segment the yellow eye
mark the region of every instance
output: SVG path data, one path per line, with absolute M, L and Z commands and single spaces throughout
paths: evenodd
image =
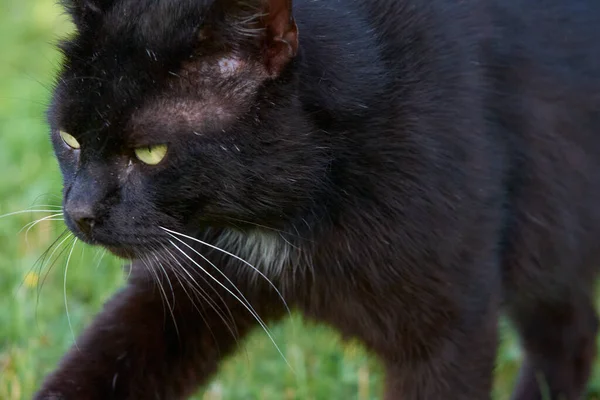
M 80 147 L 80 143 L 71 135 L 61 130 L 59 133 L 62 139 L 67 145 L 73 149 L 79 149 Z
M 163 160 L 166 155 L 168 147 L 166 144 L 161 144 L 159 145 L 149 146 L 145 147 L 141 147 L 134 150 L 137 158 L 144 163 L 150 165 L 157 165 Z

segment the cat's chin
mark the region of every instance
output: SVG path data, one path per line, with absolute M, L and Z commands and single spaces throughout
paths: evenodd
M 125 248 L 121 247 L 109 246 L 102 246 L 104 247 L 113 254 L 121 258 L 128 260 L 132 260 L 136 258 L 137 258 L 134 252 L 130 249 Z

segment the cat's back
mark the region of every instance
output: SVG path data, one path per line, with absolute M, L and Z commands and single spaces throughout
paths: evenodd
M 562 177 L 566 181 L 576 178 L 583 185 L 589 185 L 589 189 L 582 188 L 575 193 L 589 192 L 600 185 L 600 181 L 591 177 L 600 165 L 600 2 L 593 0 L 576 0 L 572 1 L 550 0 L 541 1 L 525 0 L 515 0 L 505 1 L 495 0 L 488 3 L 487 12 L 491 23 L 481 40 L 482 60 L 489 91 L 489 106 L 496 122 L 500 122 L 516 147 L 514 150 L 524 155 L 522 159 L 547 161 L 546 170 L 552 165 L 553 170 L 539 171 L 548 174 L 553 171 L 557 180 Z
M 600 2 L 593 0 L 576 0 L 572 1 L 550 0 L 541 1 L 525 0 L 517 0 L 505 1 L 495 0 L 490 3 L 487 11 L 492 27 L 483 38 L 484 64 L 498 91 L 512 91 L 521 95 L 534 97 L 554 104 L 553 107 L 567 107 L 573 112 L 589 113 L 588 118 L 600 118 L 599 108 L 600 102 Z
M 386 63 L 386 74 L 393 77 L 389 82 L 403 96 L 407 86 L 427 85 L 430 92 L 435 85 L 447 97 L 481 96 L 487 117 L 504 128 L 500 140 L 508 139 L 508 146 L 517 146 L 519 151 L 530 152 L 556 160 L 555 167 L 574 174 L 600 169 L 600 0 L 462 0 L 434 0 L 427 2 L 415 0 L 339 0 L 335 3 L 347 10 L 359 10 L 372 31 L 365 34 L 374 37 L 372 44 Z M 442 98 L 439 103 L 450 109 L 454 106 Z M 591 179 L 586 184 L 600 185 L 600 181 Z M 398 104 L 403 105 L 403 98 L 397 98 Z
M 507 190 L 509 201 L 509 228 L 507 232 L 507 281 L 521 282 L 520 271 L 530 269 L 530 275 L 560 276 L 560 279 L 568 282 L 571 278 L 566 271 L 582 271 L 590 280 L 597 267 L 588 263 L 600 257 L 596 242 L 600 234 L 600 2 L 595 0 L 493 0 L 488 2 L 487 11 L 491 23 L 480 40 L 488 94 L 486 97 L 491 133 L 506 145 L 510 165 L 508 169 Z M 551 291 L 540 282 L 531 282 L 532 287 L 522 286 L 528 291 L 538 286 Z M 531 274 L 531 269 L 540 267 L 542 270 Z M 536 267 L 527 264 L 533 260 Z
M 404 123 L 412 118 L 421 126 L 431 123 L 425 135 L 447 150 L 459 146 L 472 154 L 485 150 L 505 164 L 507 202 L 516 222 L 508 236 L 534 238 L 535 243 L 514 244 L 513 251 L 526 253 L 537 248 L 541 264 L 548 264 L 559 258 L 571 260 L 596 248 L 595 238 L 600 234 L 600 142 L 600 2 L 596 0 L 431 0 L 347 0 L 325 1 L 298 0 L 297 5 L 302 29 L 318 31 L 320 42 L 330 43 L 329 51 L 320 54 L 324 71 L 336 71 L 338 86 L 331 104 L 347 106 L 354 103 L 342 99 L 362 99 L 371 116 L 378 113 L 388 129 L 371 130 L 378 140 L 369 142 L 371 148 L 386 145 L 380 153 L 385 154 L 410 131 Z M 402 170 L 402 158 L 396 157 L 388 163 Z M 323 99 L 332 91 L 323 84 L 318 86 Z M 557 254 L 565 243 L 572 243 L 566 254 Z M 440 185 L 456 178 L 450 175 Z M 457 166 L 446 165 L 445 171 Z M 353 135 L 362 135 L 358 128 Z
M 597 95 L 600 90 L 600 2 L 593 0 L 545 0 L 541 1 L 531 0 L 434 0 L 427 2 L 412 0 L 342 0 L 337 2 L 348 8 L 357 7 L 365 12 L 366 18 L 376 34 L 378 44 L 382 44 L 384 54 L 400 64 L 414 51 L 419 52 L 424 61 L 428 61 L 427 57 L 435 58 L 426 50 L 437 51 L 437 57 L 452 59 L 455 51 L 465 51 L 464 56 L 488 69 L 519 69 L 524 83 L 530 82 L 532 77 L 552 79 L 577 89 L 582 94 L 596 95 L 595 101 L 599 101 Z

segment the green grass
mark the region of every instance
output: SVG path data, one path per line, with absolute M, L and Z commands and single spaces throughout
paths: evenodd
M 73 253 L 65 285 L 63 279 L 68 247 L 51 269 L 48 265 L 40 272 L 36 261 L 65 228 L 61 221 L 42 221 L 27 232 L 20 229 L 28 223 L 49 214 L 30 212 L 0 219 L 0 400 L 30 399 L 45 375 L 53 368 L 63 352 L 72 344 L 74 336 L 90 321 L 106 299 L 123 283 L 121 262 L 94 249 L 77 244 Z M 69 33 L 71 26 L 52 0 L 36 0 L 24 1 L 0 0 L 0 215 L 29 208 L 44 209 L 46 204 L 60 205 L 60 175 L 50 147 L 44 113 L 53 77 L 60 59 L 53 45 L 57 38 Z M 335 333 L 323 327 L 304 324 L 299 316 L 273 327 L 274 336 L 296 373 L 291 371 L 263 332 L 258 331 L 245 342 L 239 354 L 227 361 L 211 385 L 197 395 L 197 399 L 374 399 L 380 398 L 382 376 L 378 364 L 357 343 L 343 343 Z M 498 358 L 495 391 L 495 399 L 507 399 L 521 355 L 510 330 L 503 326 L 503 339 Z M 600 388 L 600 375 L 595 373 L 588 398 L 596 398 Z M 72 330 L 67 317 L 63 293 L 67 298 Z

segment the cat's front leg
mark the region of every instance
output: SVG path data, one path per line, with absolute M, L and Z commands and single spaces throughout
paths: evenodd
M 212 280 L 191 275 L 186 278 L 163 280 L 161 289 L 142 272 L 130 279 L 128 285 L 111 299 L 89 328 L 77 339 L 76 344 L 64 358 L 56 371 L 49 376 L 36 396 L 35 400 L 114 399 L 179 399 L 187 396 L 210 377 L 217 368 L 219 361 L 236 347 L 237 340 L 252 328 L 256 321 L 247 308 Z M 261 309 L 260 299 L 246 297 L 259 314 Z M 271 315 L 262 315 L 263 319 L 278 313 L 270 306 Z
M 497 344 L 497 308 L 492 308 L 483 315 L 464 314 L 462 323 L 456 326 L 442 338 L 437 338 L 426 346 L 420 347 L 420 351 L 407 358 L 400 357 L 401 361 L 388 359 L 386 363 L 386 377 L 385 400 L 489 400 L 491 391 Z M 398 351 L 397 354 L 406 353 L 406 348 Z M 420 342 L 415 338 L 414 343 Z

